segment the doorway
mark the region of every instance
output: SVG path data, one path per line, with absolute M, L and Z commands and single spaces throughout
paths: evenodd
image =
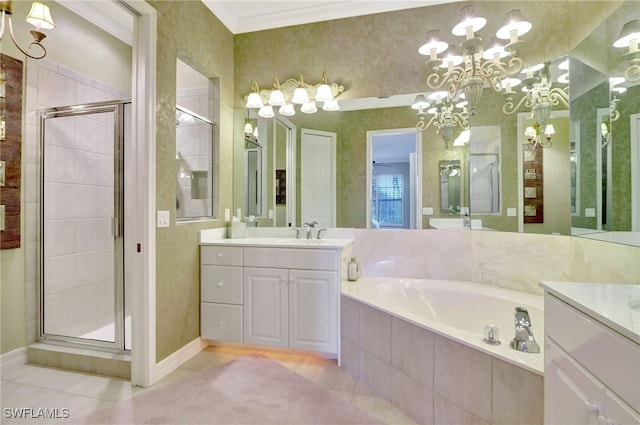
M 125 215 L 125 191 L 130 201 L 133 190 L 133 180 L 130 176 L 134 162 L 124 160 L 131 147 L 131 102 L 102 102 L 98 103 L 58 107 L 39 111 L 41 154 L 41 258 L 41 327 L 43 339 L 63 341 L 118 351 L 131 350 L 131 298 L 126 290 L 129 274 L 126 260 L 132 250 L 126 243 L 125 232 L 131 222 L 131 214 Z
M 421 199 L 422 170 L 421 165 L 421 133 L 414 128 L 367 131 L 367 228 L 422 228 Z

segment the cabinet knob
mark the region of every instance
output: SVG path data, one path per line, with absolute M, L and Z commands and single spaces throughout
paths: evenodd
M 224 256 L 224 254 L 222 253 L 218 253 L 217 256 L 219 258 L 223 258 Z
M 597 414 L 598 412 L 598 406 L 595 404 L 590 402 L 590 401 L 587 400 L 583 403 L 585 403 L 585 406 L 587 413 L 592 414 Z
M 222 326 L 224 322 L 223 321 L 219 321 L 218 323 L 221 327 Z
M 599 415 L 598 418 L 598 424 L 601 425 L 614 425 L 614 423 L 612 420 L 608 419 L 602 415 Z
M 222 282 L 218 282 L 217 285 L 219 287 L 221 287 L 225 284 Z

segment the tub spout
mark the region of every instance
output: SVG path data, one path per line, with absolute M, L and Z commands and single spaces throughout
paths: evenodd
M 520 351 L 532 353 L 540 353 L 540 348 L 534 337 L 530 318 L 527 309 L 523 307 L 515 307 L 515 337 L 510 343 L 511 348 Z

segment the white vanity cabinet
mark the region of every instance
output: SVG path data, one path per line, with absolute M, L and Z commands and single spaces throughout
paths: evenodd
M 590 424 L 607 425 L 640 424 L 640 337 L 633 328 L 637 324 L 640 314 L 632 309 L 629 302 L 639 288 L 620 286 L 589 287 L 581 288 L 572 283 L 541 282 L 545 290 L 545 341 L 544 424 Z M 614 320 L 619 317 L 622 324 L 628 320 L 632 327 L 627 329 Z M 602 306 L 603 301 L 614 305 Z
M 242 279 L 242 248 L 238 247 L 212 246 L 201 246 L 201 338 L 212 340 L 220 340 L 232 342 L 242 342 L 243 332 L 243 321 L 242 306 L 243 302 Z
M 339 287 L 338 272 L 340 264 L 340 252 L 335 250 L 245 248 L 244 287 L 244 341 L 248 343 L 301 349 L 333 354 L 337 354 L 338 332 L 338 317 Z
M 282 246 L 278 240 L 271 243 L 247 238 L 246 240 L 228 240 L 201 245 L 201 335 L 203 339 L 307 350 L 334 356 L 338 356 L 340 282 L 343 266 L 350 253 L 350 240 L 318 241 L 298 241 Z

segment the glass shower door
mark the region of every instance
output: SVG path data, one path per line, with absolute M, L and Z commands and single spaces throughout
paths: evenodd
M 41 333 L 44 339 L 58 339 L 124 350 L 124 189 L 124 103 L 100 103 L 52 109 L 41 112 L 42 174 L 41 234 L 42 238 L 41 273 Z

